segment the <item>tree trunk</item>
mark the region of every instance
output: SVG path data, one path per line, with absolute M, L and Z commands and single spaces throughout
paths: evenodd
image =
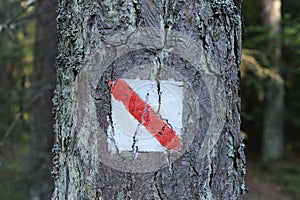
M 244 146 L 240 132 L 239 66 L 241 59 L 241 2 L 237 0 L 221 1 L 106 1 L 100 2 L 59 0 L 58 12 L 59 51 L 57 61 L 57 83 L 54 101 L 55 121 L 54 167 L 55 189 L 52 199 L 239 199 L 244 190 L 245 163 Z
M 8 72 L 6 60 L 7 60 L 7 55 L 3 54 L 2 53 L 0 64 L 1 73 L 0 74 L 0 93 L 1 97 L 0 104 L 5 106 L 1 107 L 0 114 L 1 120 L 2 118 L 0 125 L 0 131 L 5 132 L 6 127 L 9 122 L 11 121 L 12 117 L 10 113 L 9 103 L 11 98 L 10 94 L 11 93 L 6 90 L 9 88 L 9 81 L 8 76 L 9 78 L 9 72 Z M 5 52 L 8 47 L 9 42 L 9 38 L 8 31 L 3 29 L 0 33 L 0 38 L 1 36 L 0 42 L 1 46 L 0 47 L 1 52 Z M 8 0 L 4 0 L 3 3 L 1 10 L 1 19 L 0 24 L 4 23 L 9 17 L 9 11 L 10 9 Z M 3 138 L 2 134 L 1 136 L 1 140 Z
M 30 134 L 31 140 L 31 176 L 30 199 L 50 199 L 54 188 L 53 180 L 51 176 L 51 159 L 52 161 L 51 149 L 53 145 L 54 136 L 53 131 L 53 124 L 52 105 L 51 100 L 53 96 L 53 90 L 55 86 L 55 72 L 54 67 L 55 57 L 57 53 L 57 46 L 56 25 L 55 21 L 56 15 L 55 11 L 57 5 L 55 1 L 47 0 L 39 0 L 37 4 L 36 31 L 36 40 L 34 56 L 34 66 L 32 78 L 32 97 L 33 101 L 31 108 L 31 136 Z
M 283 115 L 284 107 L 284 91 L 283 84 L 276 81 L 271 81 L 266 85 L 265 106 L 264 116 L 263 139 L 263 160 L 267 161 L 269 160 L 278 159 L 282 157 L 284 152 L 284 119 Z M 270 27 L 270 32 L 271 38 L 269 42 L 270 48 L 272 49 L 270 53 L 272 56 L 272 63 L 276 72 L 280 74 L 279 64 L 281 59 L 281 44 L 280 40 L 281 28 L 281 0 L 263 0 L 263 24 L 268 27 Z

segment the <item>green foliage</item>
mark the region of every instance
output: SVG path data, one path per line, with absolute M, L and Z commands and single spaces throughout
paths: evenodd
M 0 199 L 28 199 L 29 177 L 28 165 L 29 155 L 29 117 L 28 110 L 30 103 L 30 97 L 28 91 L 30 84 L 30 76 L 32 72 L 33 64 L 34 30 L 34 23 L 33 18 L 26 18 L 26 20 L 20 20 L 24 17 L 28 17 L 33 12 L 32 8 L 19 12 L 24 9 L 24 4 L 26 1 L 15 0 L 17 1 L 7 1 L 9 5 L 5 8 L 2 0 L 0 4 L 0 27 L 5 27 L 0 30 L 0 94 L 0 120 L 0 193 Z M 20 12 L 20 16 L 8 26 L 4 24 L 8 22 Z
M 7 163 L 2 163 L 1 167 L 0 168 L 0 179 L 2 180 L 0 183 L 0 199 L 29 199 L 27 198 L 26 198 L 28 194 L 28 185 L 24 184 L 26 182 L 28 171 L 27 166 L 24 166 L 24 161 L 20 161 L 18 162 L 14 161 Z
M 249 135 L 248 147 L 256 150 L 261 148 L 259 141 L 261 140 L 263 108 L 264 109 L 263 101 L 265 89 L 265 85 L 270 81 L 279 81 L 284 84 L 285 92 L 285 111 L 282 116 L 285 120 L 285 135 L 286 144 L 293 152 L 300 152 L 299 144 L 300 138 L 300 114 L 299 110 L 300 104 L 300 93 L 298 92 L 300 85 L 300 16 L 299 12 L 300 5 L 300 1 L 287 0 L 282 2 L 283 9 L 282 16 L 282 34 L 275 37 L 278 38 L 271 38 L 269 32 L 269 27 L 263 27 L 261 21 L 261 1 L 257 0 L 252 1 L 246 0 L 243 5 L 244 11 L 244 19 L 245 25 L 243 37 L 243 61 L 241 71 L 242 78 L 241 85 L 243 130 Z M 267 41 L 280 38 L 282 47 L 281 60 L 274 62 L 274 47 Z M 275 64 L 280 69 L 282 80 L 277 72 L 274 68 Z
M 243 58 L 241 68 L 241 77 L 244 82 L 246 87 L 250 87 L 252 86 L 256 89 L 258 98 L 261 102 L 263 100 L 265 93 L 264 95 L 264 90 L 263 86 L 266 79 L 270 82 L 276 82 L 280 84 L 281 84 L 285 83 L 281 77 L 275 69 L 271 67 L 263 67 L 263 63 L 264 64 L 270 63 L 266 57 L 263 53 L 257 50 L 255 50 L 243 49 Z
M 298 13 L 298 17 L 292 18 L 290 13 L 284 14 L 283 23 L 283 38 L 282 36 L 283 52 L 282 57 L 285 64 L 285 68 L 283 68 L 283 73 L 284 71 L 286 86 L 285 84 L 286 94 L 286 115 L 285 113 L 286 121 L 286 137 L 287 135 L 286 143 L 290 150 L 296 152 L 300 152 L 300 135 L 298 134 L 300 130 L 300 114 L 299 110 L 300 104 L 300 95 L 299 91 L 300 83 L 300 59 L 299 61 L 300 53 L 300 16 Z M 300 6 L 300 3 L 297 4 Z M 295 16 L 295 12 L 293 15 Z
M 292 49 L 294 53 L 295 54 L 299 55 L 300 53 L 299 44 L 300 46 L 300 33 L 299 35 L 300 27 L 300 23 L 293 21 L 289 21 L 290 18 L 289 15 L 285 15 L 286 20 L 284 20 L 284 24 L 283 35 L 284 36 L 283 45 Z
M 269 32 L 269 28 L 268 27 L 258 26 L 259 25 L 252 26 L 254 25 L 246 27 L 245 27 L 243 35 L 244 40 L 243 41 L 243 47 L 249 49 L 253 49 L 262 51 L 265 55 L 267 53 L 266 48 L 268 48 L 268 41 L 270 38 Z
M 267 163 L 263 166 L 264 171 L 269 178 L 274 182 L 278 184 L 282 189 L 283 192 L 287 194 L 287 195 L 296 199 L 300 199 L 300 189 L 299 191 L 300 185 L 300 167 L 298 164 L 294 163 L 283 162 L 279 162 L 277 163 L 272 163 L 272 165 L 271 165 Z
M 243 4 L 242 2 L 243 7 L 243 11 L 244 21 L 245 27 L 249 27 L 255 25 L 261 25 L 261 15 L 260 17 L 261 10 L 261 6 L 260 4 L 261 0 L 243 0 Z

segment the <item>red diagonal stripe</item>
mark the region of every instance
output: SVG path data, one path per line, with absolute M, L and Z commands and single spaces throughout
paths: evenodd
M 141 99 L 135 91 L 129 86 L 125 80 L 121 79 L 116 79 L 112 85 L 111 81 L 109 84 L 111 87 L 111 93 L 115 99 L 123 103 L 125 107 L 134 118 L 138 120 L 138 122 L 144 126 L 160 143 L 163 146 L 168 150 L 179 151 L 180 149 L 180 138 L 172 128 L 155 112 L 151 106 Z

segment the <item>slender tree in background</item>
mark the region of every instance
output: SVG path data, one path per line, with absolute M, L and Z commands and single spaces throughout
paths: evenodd
M 31 174 L 30 199 L 50 199 L 53 189 L 53 180 L 51 176 L 51 163 L 52 157 L 51 150 L 53 143 L 53 124 L 52 105 L 51 100 L 53 96 L 53 91 L 55 84 L 55 78 L 54 63 L 57 50 L 56 17 L 56 8 L 57 4 L 56 1 L 48 0 L 39 0 L 36 4 L 37 15 L 36 16 L 36 41 L 34 55 L 34 65 L 31 88 L 32 92 L 31 119 L 31 131 L 30 135 L 31 141 L 30 147 L 31 151 Z
M 55 187 L 53 199 L 239 199 L 244 191 L 245 162 L 244 147 L 240 133 L 239 67 L 241 59 L 241 0 L 222 1 L 218 0 L 206 1 L 133 1 L 129 0 L 121 1 L 78 1 L 60 0 L 58 7 L 58 34 L 59 38 L 57 64 L 57 83 L 54 101 L 55 117 L 55 130 L 56 134 L 54 148 L 53 173 L 55 180 Z M 92 64 L 84 63 L 92 51 L 100 51 L 110 46 L 104 42 L 117 33 L 144 27 L 150 27 L 163 30 L 176 30 L 198 41 L 206 52 L 193 52 L 192 57 L 201 53 L 198 57 L 208 68 L 208 74 L 212 69 L 208 58 L 211 58 L 220 72 L 218 76 L 222 81 L 225 90 L 224 107 L 225 111 L 224 126 L 214 148 L 203 157 L 199 156 L 203 134 L 209 123 L 211 108 L 206 104 L 209 97 L 198 99 L 200 104 L 205 104 L 198 114 L 200 127 L 186 152 L 174 162 L 151 172 L 143 173 L 133 173 L 111 168 L 99 161 L 99 157 L 106 157 L 100 153 L 106 146 L 107 134 L 100 131 L 108 130 L 111 113 L 109 87 L 109 80 L 119 78 L 121 74 L 125 74 L 133 66 L 143 64 L 147 61 L 157 66 L 167 65 L 182 73 L 196 89 L 196 95 L 201 95 L 200 89 L 206 89 L 199 78 L 200 74 L 184 59 L 179 59 L 176 54 L 159 53 L 164 50 L 164 46 L 160 49 L 150 48 L 155 42 L 149 43 L 149 48 L 143 45 L 143 50 L 131 52 L 122 57 L 103 71 L 96 71 L 84 75 L 89 66 L 100 65 L 110 58 L 110 52 L 104 56 L 100 53 L 99 60 Z M 97 121 L 85 120 L 95 114 L 93 108 L 95 103 L 97 107 Z M 98 85 L 89 80 L 94 76 L 98 81 Z M 106 158 L 117 156 L 121 152 L 116 152 Z M 163 160 L 169 160 L 168 154 L 163 154 Z M 84 103 L 90 100 L 90 96 L 95 97 L 90 103 Z M 160 37 L 165 38 L 165 32 L 162 31 Z M 221 93 L 211 94 L 221 98 Z M 146 72 L 149 68 L 140 68 Z M 147 163 L 140 168 L 147 168 Z M 150 157 L 146 162 L 152 162 Z M 148 38 L 153 37 L 150 32 Z M 121 39 L 117 37 L 111 41 Z M 185 48 L 189 49 L 188 42 Z M 120 44 L 126 43 L 124 39 Z M 208 94 L 206 90 L 202 94 Z M 136 162 L 140 158 L 138 154 Z
M 263 134 L 263 160 L 268 161 L 266 160 L 278 159 L 282 157 L 284 152 L 284 119 L 283 115 L 284 109 L 284 91 L 283 84 L 278 81 L 269 81 L 266 86 L 265 103 L 264 119 Z M 271 63 L 277 72 L 280 73 L 280 69 L 279 69 L 281 57 L 281 41 L 280 37 L 281 33 L 281 0 L 262 0 L 263 10 L 262 15 L 263 25 L 264 25 L 270 28 L 270 36 L 269 45 L 271 50 L 270 55 L 272 55 L 272 59 Z
M 9 97 L 7 90 L 9 84 L 8 77 L 7 63 L 5 63 L 6 57 L 6 55 L 2 55 L 3 57 L 1 58 L 0 65 L 1 72 L 0 75 L 0 93 L 2 98 L 1 99 L 1 105 L 7 105 L 0 108 L 0 115 L 1 119 L 5 119 L 6 120 L 1 120 L 0 126 L 0 130 L 5 130 L 4 128 L 11 118 L 12 117 L 8 115 L 9 111 L 8 101 Z M 6 48 L 8 48 L 8 40 L 9 42 L 8 36 L 8 32 L 5 30 L 0 32 L 1 39 L 0 40 L 1 44 L 0 48 L 1 52 L 5 52 Z M 9 5 L 8 0 L 4 0 L 1 9 L 1 20 L 3 24 L 6 20 L 7 20 L 9 16 L 8 11 L 9 13 Z

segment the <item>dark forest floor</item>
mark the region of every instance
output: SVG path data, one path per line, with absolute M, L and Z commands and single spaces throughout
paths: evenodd
M 248 193 L 243 196 L 242 200 L 293 200 L 300 199 L 300 162 L 295 159 L 291 160 L 279 161 L 267 164 L 263 164 L 254 160 L 249 158 L 247 161 L 247 168 L 246 185 L 248 189 Z

